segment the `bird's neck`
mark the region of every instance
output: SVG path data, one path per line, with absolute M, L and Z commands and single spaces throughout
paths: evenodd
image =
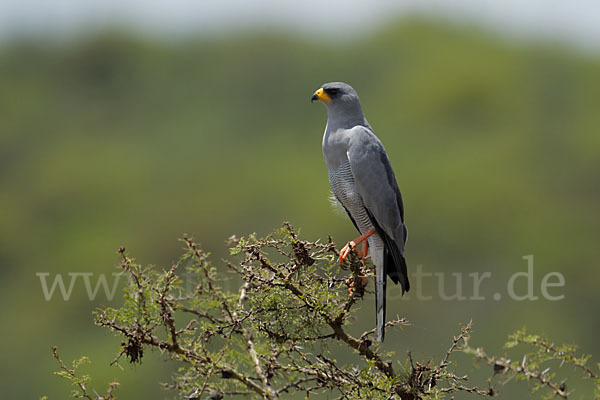
M 352 112 L 347 112 L 347 110 L 340 112 L 335 109 L 328 109 L 328 118 L 327 125 L 329 129 L 334 131 L 340 129 L 350 129 L 356 126 L 363 126 L 370 127 L 364 116 L 360 108 Z

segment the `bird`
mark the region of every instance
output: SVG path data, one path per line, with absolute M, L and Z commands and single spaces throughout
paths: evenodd
M 325 105 L 327 112 L 327 122 L 322 142 L 322 148 L 333 196 L 342 206 L 361 235 L 347 244 L 340 253 L 339 261 L 342 265 L 352 249 L 364 258 L 370 249 L 371 260 L 375 267 L 376 335 L 378 343 L 384 342 L 386 317 L 386 286 L 388 277 L 396 284 L 400 284 L 403 296 L 410 288 L 404 251 L 407 237 L 402 196 L 388 156 L 382 143 L 376 135 L 364 115 L 358 94 L 349 84 L 342 82 L 330 82 L 323 85 L 312 94 L 311 102 L 318 101 Z M 355 247 L 362 243 L 362 253 Z

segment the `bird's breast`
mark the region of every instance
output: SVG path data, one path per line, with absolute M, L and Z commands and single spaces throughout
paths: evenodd
M 348 158 L 347 155 L 349 143 L 349 135 L 347 134 L 347 130 L 341 129 L 332 129 L 328 124 L 323 137 L 322 148 L 325 161 L 329 170 L 336 170 L 342 167 L 343 164 L 348 162 Z
M 361 197 L 357 190 L 349 161 L 346 160 L 336 168 L 329 171 L 329 178 L 331 189 L 335 197 L 347 211 L 358 226 L 361 233 L 365 233 L 373 227 Z M 378 235 L 373 235 L 373 237 L 369 242 L 376 247 L 383 245 Z

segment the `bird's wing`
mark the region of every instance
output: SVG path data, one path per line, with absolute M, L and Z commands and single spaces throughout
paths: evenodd
M 350 130 L 351 137 L 347 155 L 349 160 L 357 191 L 368 211 L 380 227 L 391 239 L 395 241 L 401 253 L 404 254 L 404 245 L 406 241 L 406 230 L 404 224 L 404 212 L 402 198 L 389 159 L 381 142 L 370 130 L 362 126 L 357 126 Z
M 407 233 L 404 223 L 404 213 L 401 195 L 388 157 L 382 144 L 372 131 L 362 126 L 356 126 L 349 131 L 350 139 L 347 156 L 351 167 L 357 193 L 361 196 L 364 205 L 371 221 L 377 232 L 384 242 L 383 254 L 372 257 L 376 267 L 376 302 L 378 339 L 383 340 L 385 317 L 385 306 L 386 274 L 394 281 L 401 284 L 403 293 L 410 289 L 407 273 L 406 263 L 403 256 Z

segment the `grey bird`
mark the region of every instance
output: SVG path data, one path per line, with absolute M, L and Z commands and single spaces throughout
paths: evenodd
M 377 341 L 383 342 L 385 333 L 386 293 L 387 275 L 396 284 L 401 284 L 402 295 L 410 289 L 404 255 L 407 231 L 404 221 L 404 210 L 402 198 L 391 164 L 383 145 L 365 118 L 358 95 L 350 85 L 342 82 L 325 83 L 312 95 L 311 102 L 317 100 L 324 104 L 329 115 L 322 142 L 323 153 L 328 170 L 329 180 L 334 197 L 344 208 L 361 236 L 347 244 L 340 253 L 340 264 L 347 257 L 351 249 L 363 242 L 362 256 L 365 257 L 369 247 L 372 262 L 375 266 L 376 327 Z

